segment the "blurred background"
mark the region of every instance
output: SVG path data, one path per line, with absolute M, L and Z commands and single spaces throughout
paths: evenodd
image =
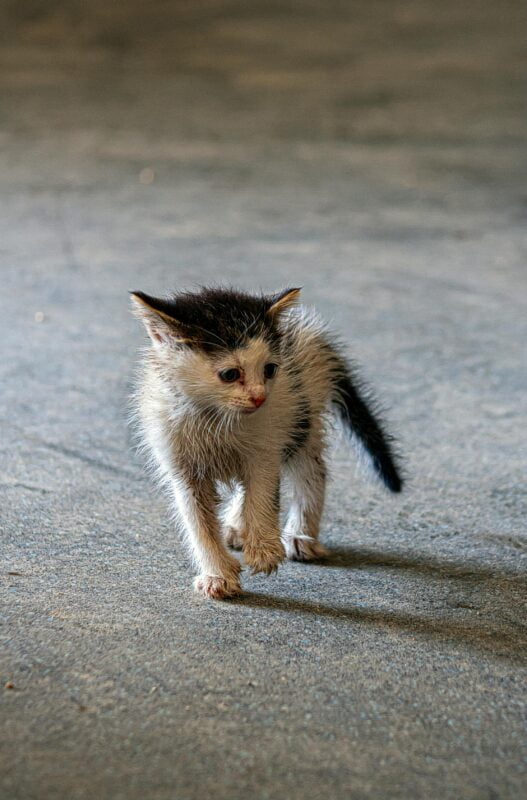
M 224 0 L 103 2 L 99 0 L 3 0 L 0 9 L 0 335 L 1 481 L 4 613 L 0 662 L 9 735 L 2 744 L 4 798 L 192 798 L 207 790 L 222 798 L 520 798 L 525 792 L 522 666 L 525 649 L 524 620 L 526 373 L 526 4 L 515 0 L 416 1 Z M 160 293 L 211 282 L 265 290 L 297 285 L 343 338 L 382 398 L 406 459 L 408 491 L 396 501 L 362 479 L 348 450 L 335 451 L 323 539 L 333 551 L 326 566 L 285 565 L 273 579 L 246 577 L 247 597 L 238 604 L 203 604 L 189 591 L 192 573 L 163 502 L 154 492 L 128 442 L 127 398 L 143 333 L 129 312 L 128 290 Z

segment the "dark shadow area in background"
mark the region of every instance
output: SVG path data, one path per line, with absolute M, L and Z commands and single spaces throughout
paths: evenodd
M 444 580 L 446 586 L 453 579 L 471 591 L 470 599 L 455 598 L 453 603 L 446 593 L 436 616 L 422 616 L 395 610 L 377 610 L 364 607 L 332 606 L 326 604 L 250 592 L 233 602 L 252 607 L 279 611 L 314 615 L 332 619 L 363 623 L 428 636 L 434 636 L 445 641 L 454 640 L 520 665 L 527 663 L 527 642 L 526 627 L 518 621 L 505 616 L 506 609 L 518 609 L 518 592 L 523 593 L 523 602 L 527 601 L 527 581 L 524 575 L 474 563 L 462 563 L 434 559 L 424 555 L 409 555 L 397 553 L 386 553 L 360 548 L 335 547 L 331 549 L 325 559 L 316 562 L 317 566 L 358 570 L 375 567 L 391 570 L 409 570 L 437 580 Z M 500 608 L 485 606 L 485 591 L 490 581 L 499 592 Z M 452 615 L 461 611 L 478 616 L 477 620 L 455 620 L 442 618 L 444 614 Z M 351 594 L 354 587 L 350 584 Z
M 459 563 L 460 562 L 438 560 L 423 554 L 410 555 L 399 553 L 384 553 L 362 548 L 332 547 L 325 558 L 316 563 L 322 566 L 360 569 L 366 567 L 382 567 L 390 569 L 405 569 L 446 578 L 465 579 L 474 581 L 491 580 L 502 580 L 527 588 L 527 576 L 519 572 L 506 571 L 500 566 L 492 567 L 473 562 Z
M 262 593 L 249 592 L 228 602 L 240 605 L 283 612 L 305 614 L 357 623 L 365 623 L 381 628 L 426 636 L 434 636 L 445 642 L 454 641 L 476 648 L 492 656 L 502 658 L 518 666 L 527 664 L 527 638 L 524 627 L 520 628 L 509 622 L 507 631 L 488 627 L 489 617 L 486 613 L 482 618 L 485 626 L 467 621 L 459 622 L 449 619 L 444 620 L 430 617 L 422 617 L 398 611 L 375 610 L 366 608 L 333 606 Z

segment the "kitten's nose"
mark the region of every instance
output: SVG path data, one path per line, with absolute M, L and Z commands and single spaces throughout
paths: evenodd
M 252 396 L 251 399 L 254 405 L 258 408 L 264 403 L 266 398 L 263 396 L 258 396 L 256 397 Z

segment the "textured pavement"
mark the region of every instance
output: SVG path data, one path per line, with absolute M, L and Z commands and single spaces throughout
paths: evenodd
M 40 2 L 4 3 L 0 12 L 0 518 L 2 547 L 0 555 L 0 795 L 3 800 L 239 800 L 369 799 L 502 800 L 526 797 L 526 529 L 527 153 L 525 107 L 525 6 L 519 2 L 251 2 L 211 0 L 167 3 Z M 251 289 L 303 285 L 305 303 L 315 305 L 347 343 L 383 402 L 406 459 L 408 488 L 395 500 L 360 475 L 352 451 L 336 446 L 322 537 L 332 554 L 319 565 L 285 564 L 273 578 L 243 576 L 247 594 L 237 602 L 211 603 L 191 594 L 192 570 L 163 500 L 146 478 L 126 428 L 127 400 L 143 332 L 129 312 L 127 290 L 159 291 L 219 280 Z

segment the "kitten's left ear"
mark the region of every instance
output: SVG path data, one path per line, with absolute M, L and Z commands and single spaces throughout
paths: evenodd
M 273 317 L 290 307 L 296 303 L 301 290 L 301 288 L 288 288 L 281 292 L 272 296 L 270 299 L 271 304 L 266 313 Z

